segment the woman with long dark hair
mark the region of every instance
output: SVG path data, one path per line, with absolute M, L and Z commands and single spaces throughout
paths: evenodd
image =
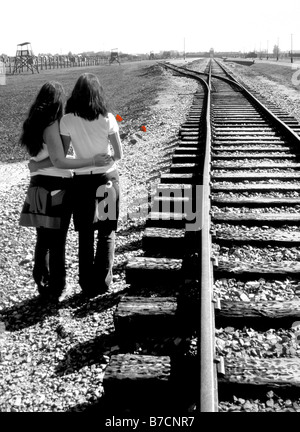
M 108 163 L 100 167 L 79 168 L 74 170 L 73 186 L 74 194 L 74 201 L 73 214 L 75 230 L 79 232 L 79 281 L 83 294 L 91 298 L 107 291 L 112 280 L 112 271 L 114 258 L 115 238 L 119 213 L 119 178 L 116 163 L 123 156 L 118 124 L 113 114 L 109 112 L 103 89 L 96 75 L 84 72 L 79 78 L 66 105 L 66 113 L 60 121 L 60 131 L 64 145 L 68 146 L 71 140 L 76 157 L 88 158 L 97 152 L 106 155 L 109 159 Z M 96 249 L 94 252 L 94 231 L 97 231 Z
M 94 153 L 89 158 L 73 159 L 65 157 L 68 150 L 68 145 L 63 145 L 59 133 L 59 122 L 63 115 L 65 99 L 64 89 L 60 83 L 54 81 L 44 83 L 30 109 L 27 117 L 23 124 L 23 128 L 19 143 L 26 148 L 32 160 L 37 162 L 37 171 L 31 171 L 31 178 L 25 201 L 20 218 L 20 225 L 36 227 L 37 236 L 35 249 L 33 275 L 41 296 L 50 300 L 62 300 L 66 292 L 65 248 L 67 232 L 71 215 L 71 196 L 72 174 L 71 169 L 89 166 L 104 166 L 110 158 Z M 51 167 L 47 161 L 50 156 Z

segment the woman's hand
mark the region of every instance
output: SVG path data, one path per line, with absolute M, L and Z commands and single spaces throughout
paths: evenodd
M 38 162 L 34 161 L 35 160 L 30 159 L 28 165 L 28 167 L 31 173 L 34 172 L 38 171 L 39 167 L 39 166 Z
M 46 158 L 40 161 L 36 161 L 32 159 L 29 160 L 28 167 L 31 173 L 34 172 L 35 172 L 41 169 L 52 167 L 53 165 L 49 157 Z
M 102 154 L 100 153 L 95 156 L 94 157 L 94 162 L 95 166 L 99 167 L 108 165 L 113 162 L 113 160 L 112 156 L 106 154 Z

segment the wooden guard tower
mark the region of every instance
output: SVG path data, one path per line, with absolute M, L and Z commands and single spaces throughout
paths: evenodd
M 115 61 L 119 63 L 120 66 L 119 54 L 118 53 L 118 48 L 113 48 L 115 49 L 111 49 L 111 53 L 109 61 L 109 64 L 111 64 Z
M 13 71 L 13 75 L 14 73 L 19 71 L 19 74 L 22 70 L 22 73 L 25 66 L 27 70 L 31 70 L 33 74 L 35 69 L 38 73 L 39 73 L 37 60 L 33 54 L 33 53 L 30 42 L 23 42 L 25 43 L 18 44 L 15 58 L 15 62 Z

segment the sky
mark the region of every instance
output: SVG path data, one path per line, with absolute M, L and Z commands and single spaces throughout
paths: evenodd
M 147 2 L 142 0 L 23 0 L 5 0 L 0 7 L 0 54 L 15 55 L 18 43 L 30 42 L 35 55 L 40 53 L 65 54 L 70 51 L 75 54 L 87 51 L 109 51 L 113 48 L 118 48 L 119 52 L 128 53 L 145 53 L 172 50 L 191 52 L 206 51 L 213 47 L 215 51 L 240 51 L 244 52 L 266 50 L 272 53 L 274 45 L 279 43 L 280 50 L 290 50 L 292 45 L 293 50 L 300 50 L 300 0 L 294 0 L 249 0 L 151 0 Z

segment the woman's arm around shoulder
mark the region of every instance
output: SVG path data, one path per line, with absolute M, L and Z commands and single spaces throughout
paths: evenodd
M 83 159 L 73 159 L 65 157 L 64 145 L 66 145 L 66 141 L 70 140 L 69 136 L 67 139 L 63 138 L 64 144 L 63 144 L 59 129 L 59 125 L 57 121 L 56 121 L 45 129 L 44 134 L 44 140 L 47 145 L 50 158 L 53 165 L 58 168 L 68 169 L 72 169 L 85 167 L 100 166 L 107 164 L 107 160 L 109 160 L 109 156 L 97 155 L 94 157 Z
M 28 165 L 30 172 L 35 172 L 41 169 L 52 167 L 53 167 L 53 165 L 49 156 L 44 159 L 37 161 L 36 162 L 35 158 L 30 158 Z M 61 137 L 63 141 L 64 151 L 65 157 L 67 154 L 70 146 L 71 138 L 67 136 L 63 136 L 65 137 Z

